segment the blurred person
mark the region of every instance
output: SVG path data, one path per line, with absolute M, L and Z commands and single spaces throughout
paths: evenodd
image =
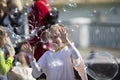
M 11 26 L 13 28 L 13 32 L 18 35 L 24 35 L 26 32 L 26 30 L 25 30 L 28 25 L 27 24 L 27 16 L 24 14 L 23 9 L 22 1 L 20 0 L 8 0 L 7 3 L 7 16 L 5 18 L 5 23 L 3 23 L 7 26 Z
M 20 43 L 17 51 L 15 57 L 16 61 L 15 62 L 15 66 L 13 66 L 13 67 L 9 73 L 8 74 L 8 79 L 10 80 L 14 80 L 12 79 L 17 80 L 35 80 L 37 79 L 33 78 L 32 73 L 32 69 L 29 65 L 28 59 L 27 56 L 24 51 L 23 51 L 21 46 L 25 45 L 22 43 Z
M 9 46 L 7 40 L 8 42 L 8 36 L 6 31 L 3 27 L 2 29 L 0 25 L 0 80 L 7 80 L 6 74 L 8 73 L 12 66 L 12 63 L 14 59 L 14 50 L 12 46 L 11 45 Z M 9 47 L 7 50 L 6 50 L 5 46 L 6 44 L 8 48 Z
M 41 56 L 37 62 L 36 61 L 34 55 L 34 48 L 31 47 L 29 43 L 27 43 L 22 47 L 24 47 L 24 51 L 27 53 L 29 53 L 30 57 L 29 56 L 30 63 L 32 67 L 33 71 L 32 69 L 32 75 L 36 78 L 37 78 L 42 74 L 40 73 L 45 73 L 47 76 L 47 80 L 75 80 L 74 72 L 73 67 L 76 69 L 81 77 L 82 80 L 87 80 L 86 72 L 84 68 L 84 64 L 81 56 L 79 52 L 72 42 L 70 40 L 68 37 L 68 34 L 65 28 L 64 29 L 64 25 L 59 24 L 55 24 L 50 27 L 49 31 L 51 34 L 49 35 L 51 40 L 51 49 L 47 51 Z
M 11 41 L 15 48 L 17 45 L 17 43 L 25 40 L 27 34 L 28 34 L 27 15 L 24 14 L 23 9 L 22 1 L 20 0 L 7 0 L 7 8 L 6 12 L 7 14 L 4 19 L 4 24 L 5 26 L 3 27 L 6 27 L 8 32 L 8 36 L 9 36 Z
M 7 6 L 7 1 L 5 0 L 0 0 L 0 25 L 5 26 L 4 23 L 4 19 L 6 15 L 6 11 L 5 13 Z
M 29 41 L 32 46 L 36 46 L 35 50 L 35 54 L 34 55 L 37 61 L 39 58 L 40 58 L 47 49 L 43 48 L 43 45 L 49 45 L 49 43 L 45 43 L 45 44 L 41 42 L 40 41 L 40 36 L 42 32 L 43 31 L 48 28 L 51 27 L 49 26 L 58 22 L 58 12 L 57 8 L 56 10 L 51 8 L 51 7 L 47 1 L 48 0 L 34 0 L 34 3 L 30 9 L 31 11 L 28 15 L 29 31 L 31 35 L 31 31 L 35 29 L 36 27 L 38 31 L 39 29 L 38 33 L 37 31 L 37 35 L 33 36 L 34 37 L 30 40 Z M 39 30 L 40 28 L 42 30 Z M 43 26 L 43 30 L 42 28 Z

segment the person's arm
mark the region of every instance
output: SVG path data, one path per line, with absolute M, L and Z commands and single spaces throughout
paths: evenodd
M 1 74 L 3 75 L 7 74 L 7 72 L 11 69 L 12 65 L 13 59 L 12 57 L 8 57 L 6 61 L 5 62 L 4 57 L 1 51 L 0 53 L 0 66 Z
M 87 75 L 84 64 L 84 62 L 79 52 L 75 46 L 73 44 L 69 43 L 68 44 L 68 45 L 70 49 L 70 51 L 72 55 L 72 59 L 74 67 L 78 72 L 82 80 L 88 80 Z
M 84 63 L 80 54 L 78 50 L 70 40 L 69 40 L 67 32 L 64 27 L 60 29 L 61 37 L 65 45 L 66 44 L 68 46 L 70 51 L 73 63 L 74 67 L 78 72 L 82 80 L 88 80 L 85 68 Z
M 71 43 L 68 39 L 67 43 L 70 49 L 71 55 L 72 55 L 72 59 L 74 67 L 78 72 L 82 80 L 88 80 L 87 75 L 84 64 L 84 62 L 78 50 L 74 45 L 75 44 Z
M 15 55 L 15 51 L 11 41 L 9 37 L 7 37 L 6 40 L 5 48 L 6 48 L 9 54 L 9 55 L 14 56 Z
M 41 75 L 42 71 L 41 67 L 37 64 L 35 60 L 31 61 L 30 62 L 32 69 L 32 74 L 34 78 L 37 78 Z
M 41 75 L 42 71 L 41 73 L 41 68 L 37 63 L 34 57 L 34 53 L 35 47 L 32 48 L 30 44 L 28 42 L 24 44 L 23 44 L 21 48 L 22 52 L 23 51 L 28 55 L 31 67 L 32 67 L 32 74 L 34 78 L 37 78 Z
M 9 54 L 9 55 L 14 56 L 15 54 L 14 46 L 13 45 L 11 41 L 10 37 L 12 33 L 12 32 L 9 28 L 3 27 L 0 28 L 6 31 L 8 36 L 7 36 L 5 40 L 6 40 L 4 46 L 4 47 L 7 51 Z
M 74 66 L 74 67 L 78 72 L 78 73 L 80 76 L 82 80 L 88 80 L 87 75 L 86 68 L 85 70 L 84 62 L 82 60 L 79 66 Z

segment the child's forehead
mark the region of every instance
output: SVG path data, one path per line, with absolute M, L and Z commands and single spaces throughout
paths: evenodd
M 51 31 L 55 31 L 59 30 L 60 26 L 54 26 L 49 29 Z

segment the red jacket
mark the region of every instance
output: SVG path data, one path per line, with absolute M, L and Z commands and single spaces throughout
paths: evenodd
M 28 16 L 29 30 L 30 34 L 32 32 L 30 31 L 37 27 L 38 28 L 43 27 L 41 26 L 46 26 L 48 24 L 47 19 L 50 8 L 50 6 L 49 6 L 47 1 L 45 0 L 37 0 L 33 3 L 35 4 L 31 7 L 32 10 L 30 14 Z M 41 57 L 46 50 L 46 49 L 43 48 L 43 43 L 41 43 L 39 38 L 38 37 L 39 35 L 40 37 L 40 35 L 42 31 L 38 31 L 38 34 L 37 32 L 38 36 L 34 36 L 30 41 L 29 39 L 29 41 L 32 46 L 35 45 L 36 45 L 35 54 L 34 55 L 37 61 L 40 57 Z

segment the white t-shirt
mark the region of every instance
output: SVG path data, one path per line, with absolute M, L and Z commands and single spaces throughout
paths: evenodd
M 13 71 L 21 76 L 22 76 L 23 80 L 35 80 L 37 79 L 33 78 L 32 73 L 32 68 L 28 67 L 27 67 L 15 66 L 17 67 L 13 67 L 12 71 Z
M 74 46 L 68 47 L 66 46 L 65 48 L 60 51 L 56 52 L 48 51 L 46 51 L 43 55 L 38 61 L 37 64 L 38 62 L 38 64 L 42 69 L 45 74 L 46 72 L 47 77 L 47 80 L 75 80 L 74 76 L 73 65 L 75 63 L 72 63 L 72 60 L 78 60 L 79 63 L 77 64 L 80 64 L 80 61 L 79 61 L 81 57 L 79 52 Z

